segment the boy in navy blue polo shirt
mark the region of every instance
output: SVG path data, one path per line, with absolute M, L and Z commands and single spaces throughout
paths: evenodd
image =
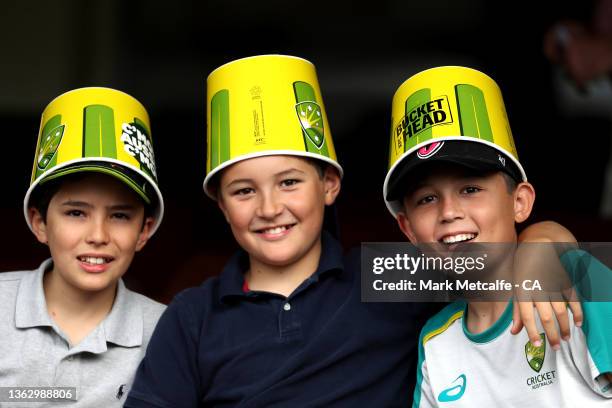
M 410 400 L 418 332 L 428 314 L 428 304 L 362 303 L 358 256 L 343 258 L 339 243 L 322 229 L 325 206 L 332 204 L 339 193 L 342 169 L 337 162 L 314 68 L 307 60 L 284 56 L 260 56 L 231 62 L 214 71 L 208 78 L 208 174 L 204 183 L 205 192 L 217 201 L 236 239 L 243 249 L 230 260 L 219 277 L 208 280 L 200 287 L 186 290 L 177 296 L 161 318 L 126 403 L 125 407 L 166 407 L 231 406 L 254 407 L 291 406 L 382 407 L 407 406 Z

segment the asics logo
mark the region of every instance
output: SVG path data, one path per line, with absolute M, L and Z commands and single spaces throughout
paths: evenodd
M 450 402 L 455 401 L 461 398 L 465 391 L 466 385 L 466 377 L 463 373 L 452 382 L 453 384 L 460 380 L 459 384 L 446 389 L 441 392 L 438 396 L 438 402 Z

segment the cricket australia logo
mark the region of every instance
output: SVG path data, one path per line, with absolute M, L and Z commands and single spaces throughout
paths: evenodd
M 62 139 L 64 131 L 65 125 L 60 125 L 50 130 L 41 140 L 40 145 L 37 157 L 37 165 L 39 169 L 44 170 L 49 164 L 57 151 Z
M 309 140 L 320 150 L 324 142 L 324 134 L 323 119 L 320 106 L 316 103 L 311 101 L 299 102 L 295 105 L 297 114 L 302 128 Z
M 525 345 L 525 353 L 527 361 L 529 365 L 534 371 L 539 372 L 542 368 L 544 362 L 546 347 L 546 343 L 545 334 L 541 332 L 540 336 L 541 340 L 541 346 L 535 347 L 529 340 Z

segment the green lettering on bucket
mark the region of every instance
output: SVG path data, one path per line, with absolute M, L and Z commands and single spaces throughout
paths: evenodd
M 461 132 L 462 136 L 470 136 L 493 142 L 493 136 L 483 91 L 473 85 L 465 84 L 457 84 L 455 90 L 457 99 Z
M 44 139 L 48 135 L 51 130 L 61 125 L 61 115 L 55 115 L 48 120 L 44 125 L 39 138 L 37 149 L 37 154 L 39 154 L 39 150 L 44 143 L 43 137 Z M 57 150 L 51 159 L 42 170 L 35 162 L 35 174 L 33 180 L 35 179 L 47 169 L 53 168 L 57 163 Z M 39 157 L 35 157 L 35 161 L 39 161 Z
M 83 144 L 82 157 L 103 157 L 117 159 L 116 144 L 114 114 L 113 108 L 103 105 L 90 105 L 84 108 Z
M 320 115 L 320 126 L 317 127 L 321 130 L 317 131 L 315 127 L 309 130 L 304 129 L 303 122 L 301 122 L 304 143 L 306 151 L 323 155 L 329 157 L 328 149 L 324 134 L 323 123 L 323 117 Z M 297 102 L 296 106 L 303 102 L 312 102 L 315 107 L 319 109 L 319 114 L 322 114 L 322 109 L 318 106 L 315 93 L 313 87 L 308 83 L 301 81 L 295 81 L 293 85 L 295 97 Z M 319 142 L 319 148 L 312 138 L 322 138 Z M 296 111 L 299 120 L 301 121 L 299 111 Z M 313 105 L 309 108 L 312 109 Z
M 418 108 L 421 108 L 431 100 L 431 92 L 429 88 L 423 88 L 413 93 L 406 99 L 405 106 L 405 113 L 411 124 L 409 131 L 404 141 L 404 152 L 415 146 L 419 143 L 432 138 L 432 127 L 427 127 L 427 123 L 422 123 L 417 119 L 411 118 L 411 116 L 417 117 L 427 116 L 426 113 L 419 112 Z M 416 138 L 409 137 L 416 134 Z
M 226 88 L 217 92 L 211 99 L 211 144 L 210 146 L 211 168 L 215 168 L 220 164 L 230 159 L 230 135 L 229 112 L 229 92 Z

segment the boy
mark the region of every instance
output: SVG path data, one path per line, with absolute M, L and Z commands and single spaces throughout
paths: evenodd
M 238 406 L 251 407 L 296 406 L 377 407 L 405 406 L 409 403 L 410 369 L 416 355 L 416 333 L 428 309 L 428 305 L 408 304 L 362 303 L 359 273 L 359 257 L 342 258 L 342 250 L 338 242 L 322 228 L 325 207 L 333 203 L 339 192 L 342 169 L 337 162 L 314 67 L 310 62 L 294 57 L 270 55 L 247 58 L 231 62 L 212 72 L 208 78 L 208 173 L 204 182 L 204 191 L 217 202 L 242 250 L 231 259 L 220 275 L 178 295 L 160 319 L 125 406 L 130 407 L 161 407 Z
M 477 71 L 460 67 L 440 67 L 416 74 L 399 87 L 394 98 L 394 118 L 406 117 L 407 138 L 401 131 L 393 134 L 392 164 L 385 181 L 385 200 L 401 229 L 412 243 L 441 243 L 451 249 L 461 242 L 517 243 L 515 223 L 525 221 L 531 212 L 536 191 L 526 180 L 525 173 L 517 157 L 499 88 L 489 77 Z M 422 330 L 419 342 L 419 359 L 413 407 L 441 406 L 451 402 L 455 406 L 497 406 L 501 401 L 509 406 L 609 406 L 611 397 L 612 341 L 601 323 L 612 318 L 612 303 L 599 302 L 586 305 L 583 330 L 572 325 L 570 338 L 551 350 L 546 350 L 546 343 L 532 344 L 524 331 L 516 336 L 510 335 L 512 302 L 454 302 L 431 318 Z M 579 263 L 580 253 L 571 250 L 560 258 L 568 268 Z M 433 121 L 421 120 L 422 127 L 413 127 L 411 122 L 418 122 L 414 111 L 433 117 Z M 500 259 L 499 270 L 512 267 L 512 258 Z M 592 261 L 589 276 L 605 266 Z
M 51 257 L 36 270 L 0 274 L 0 374 L 0 386 L 5 387 L 2 401 L 37 406 L 36 402 L 57 401 L 79 407 L 120 406 L 124 400 L 151 334 L 165 306 L 125 288 L 121 277 L 127 270 L 135 253 L 143 248 L 160 223 L 163 215 L 163 199 L 158 189 L 147 114 L 143 106 L 129 95 L 109 88 L 83 88 L 68 92 L 54 99 L 43 112 L 31 182 L 24 201 L 24 212 L 28 225 L 38 240 L 49 247 Z M 21 387 L 44 387 L 34 393 Z

